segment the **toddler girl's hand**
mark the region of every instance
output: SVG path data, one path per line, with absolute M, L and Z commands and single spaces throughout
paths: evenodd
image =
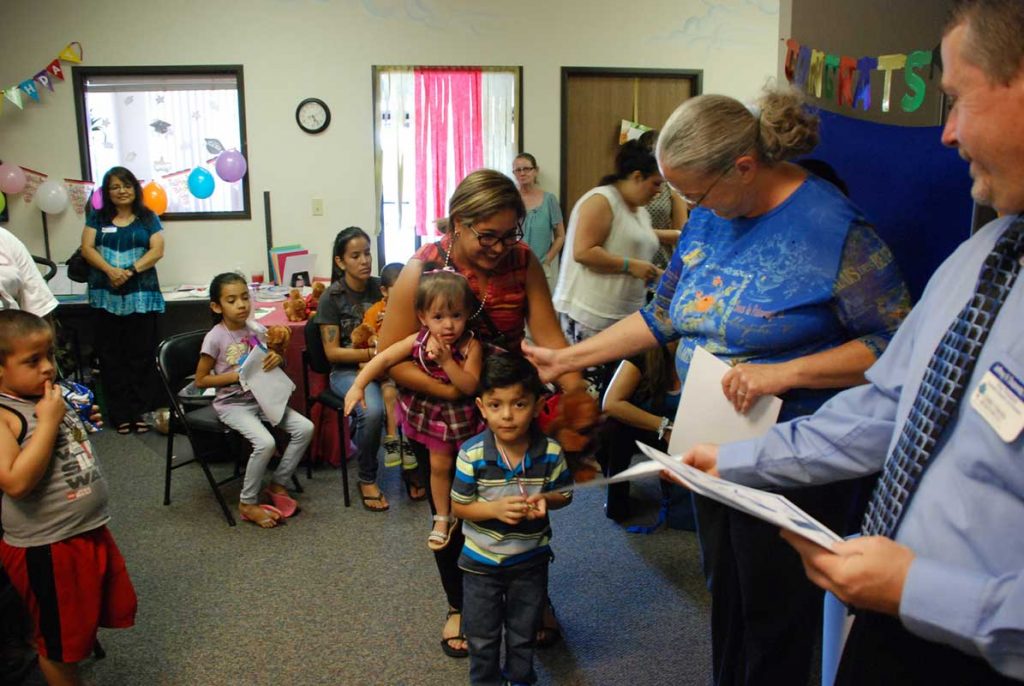
M 523 496 L 507 496 L 492 502 L 494 518 L 507 524 L 514 525 L 518 524 L 523 518 L 528 516 L 531 506 Z
M 542 494 L 535 494 L 527 497 L 527 503 L 531 508 L 526 514 L 527 519 L 532 520 L 545 517 L 547 513 L 547 500 Z
M 36 404 L 35 412 L 38 420 L 43 421 L 51 421 L 58 424 L 62 419 L 66 410 L 66 404 L 63 398 L 60 387 L 53 384 L 46 380 L 43 394 L 40 399 Z
M 92 405 L 89 418 L 92 423 L 98 428 L 103 426 L 102 416 L 98 405 Z
M 367 406 L 364 397 L 364 390 L 353 385 L 346 394 L 344 400 L 344 415 L 349 416 L 358 403 L 360 405 L 365 409 Z
M 263 371 L 269 371 L 281 365 L 284 359 L 276 352 L 269 350 L 264 359 L 262 366 Z

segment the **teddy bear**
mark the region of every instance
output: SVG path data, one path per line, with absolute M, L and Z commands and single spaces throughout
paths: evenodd
M 288 321 L 303 321 L 307 319 L 307 315 L 306 302 L 302 297 L 299 290 L 294 288 L 290 291 L 288 299 L 282 304 L 286 314 Z
M 282 325 L 273 325 L 267 328 L 265 338 L 265 342 L 268 349 L 277 353 L 283 358 L 286 356 L 286 352 L 291 336 L 291 330 L 288 326 Z
M 364 322 L 354 328 L 350 336 L 353 348 L 369 348 L 376 346 L 377 334 L 373 327 Z
M 305 297 L 306 309 L 306 314 L 307 318 L 312 317 L 315 313 L 318 307 L 319 300 L 326 287 L 323 282 L 315 282 L 312 286 L 312 292 Z
M 596 400 L 584 390 L 577 390 L 555 395 L 545 404 L 538 419 L 541 428 L 546 434 L 555 438 L 567 454 L 567 461 L 576 482 L 591 481 L 600 472 L 600 467 L 587 451 L 591 442 L 590 431 L 598 422 L 600 413 Z

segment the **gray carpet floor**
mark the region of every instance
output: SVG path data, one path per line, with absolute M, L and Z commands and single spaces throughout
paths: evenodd
M 312 481 L 301 474 L 303 511 L 281 528 L 265 531 L 246 523 L 228 527 L 196 464 L 174 471 L 171 506 L 162 506 L 162 457 L 166 438 L 155 433 L 125 437 L 106 430 L 92 438 L 111 489 L 111 528 L 123 552 L 140 599 L 136 626 L 128 630 L 101 630 L 106 659 L 86 661 L 83 674 L 94 684 L 228 684 L 451 685 L 468 683 L 467 661 L 447 658 L 438 644 L 446 605 L 426 538 L 430 526 L 428 505 L 406 499 L 396 469 L 383 470 L 382 486 L 392 506 L 384 515 L 365 511 L 355 498 L 353 469 L 353 507 L 342 506 L 340 472 L 329 468 L 316 469 Z M 556 559 L 551 568 L 550 591 L 566 640 L 537 654 L 540 684 L 594 685 L 632 683 L 647 686 L 710 683 L 709 612 L 694 533 L 663 528 L 650 535 L 630 534 L 603 515 L 603 490 L 579 488 L 573 505 L 552 514 Z M 655 483 L 634 485 L 636 522 L 654 519 L 658 491 Z M 223 489 L 232 507 L 237 501 L 238 485 Z M 177 454 L 189 455 L 187 443 L 179 436 Z M 215 465 L 226 474 L 230 465 Z

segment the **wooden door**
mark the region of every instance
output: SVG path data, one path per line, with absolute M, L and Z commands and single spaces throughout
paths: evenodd
M 701 71 L 684 71 L 562 68 L 562 123 L 561 204 L 567 220 L 577 200 L 586 192 L 597 185 L 602 176 L 614 172 L 614 161 L 619 145 L 620 124 L 623 119 L 635 121 L 658 129 L 679 104 L 700 92 Z

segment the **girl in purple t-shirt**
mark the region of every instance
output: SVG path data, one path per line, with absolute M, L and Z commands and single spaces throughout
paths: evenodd
M 312 438 L 314 427 L 310 420 L 290 408 L 286 408 L 278 427 L 288 433 L 290 440 L 270 483 L 263 493 L 272 504 L 259 504 L 260 489 L 266 468 L 275 450 L 275 438 L 263 423 L 267 420 L 252 394 L 240 385 L 238 372 L 249 352 L 260 343 L 246 326 L 250 310 L 249 292 L 246 281 L 236 273 L 224 273 L 215 277 L 210 286 L 211 309 L 217 323 L 204 338 L 195 381 L 197 388 L 217 388 L 213 406 L 223 424 L 239 432 L 253 447 L 245 472 L 239 507 L 241 519 L 255 523 L 264 528 L 274 528 L 281 518 L 289 516 L 296 511 L 296 502 L 289 494 L 285 485 L 291 477 Z M 263 363 L 264 372 L 278 367 L 284 360 L 276 353 L 269 350 Z

